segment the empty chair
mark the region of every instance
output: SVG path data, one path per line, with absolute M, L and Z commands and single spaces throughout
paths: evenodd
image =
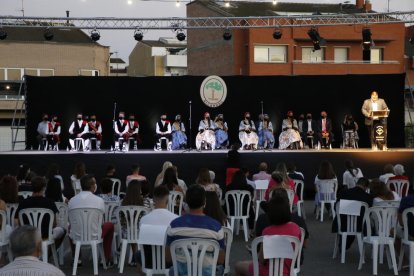
M 264 259 L 268 261 L 269 265 L 269 275 L 273 275 L 277 276 L 284 275 L 285 265 L 285 259 L 291 260 L 291 263 L 288 275 L 296 275 L 295 269 L 295 265 L 299 254 L 300 242 L 298 238 L 290 236 L 278 235 L 271 235 L 269 236 L 263 236 L 255 238 L 252 243 L 253 274 L 255 276 L 259 276 L 259 268 L 258 253 L 259 245 L 262 244 L 262 250 Z
M 110 178 L 113 183 L 112 188 L 112 195 L 116 195 L 119 196 L 120 194 L 121 184 L 121 180 L 116 178 Z
M 18 207 L 18 203 L 7 203 L 6 206 L 6 211 L 7 215 L 6 219 L 6 223 L 11 226 L 12 229 L 16 228 L 15 221 L 15 215 Z
M 171 212 L 176 214 L 181 217 L 181 213 L 183 204 L 184 194 L 180 192 L 174 191 L 170 191 L 168 204 L 167 209 Z
M 409 187 L 410 185 L 409 180 L 401 179 L 394 179 L 392 180 L 388 180 L 386 184 L 390 190 L 396 192 L 399 196 L 400 198 L 404 197 L 408 195 Z
M 231 269 L 230 264 L 230 258 L 231 248 L 233 240 L 233 233 L 231 229 L 227 227 L 222 227 L 224 233 L 225 241 L 225 256 L 224 273 L 222 273 L 226 275 L 229 274 Z
M 18 193 L 18 197 L 23 197 L 21 198 L 25 199 L 32 196 L 33 192 L 31 191 L 19 191 Z
M 356 236 L 360 255 L 362 254 L 362 230 L 363 220 L 367 211 L 369 207 L 367 203 L 359 201 L 351 200 L 340 200 L 336 205 L 336 211 L 337 235 L 335 240 L 333 258 L 336 258 L 338 251 L 339 244 L 341 244 L 341 263 L 345 263 L 346 242 L 348 236 Z
M 72 241 L 75 245 L 75 251 L 72 276 L 76 274 L 81 246 L 90 246 L 92 251 L 94 275 L 98 275 L 98 249 L 101 256 L 103 264 L 104 269 L 106 269 L 106 263 L 103 248 L 102 230 L 101 227 L 94 229 L 95 224 L 89 223 L 91 221 L 98 221 L 97 225 L 101 226 L 103 221 L 103 214 L 102 210 L 95 208 L 80 208 L 76 209 L 69 210 L 69 221 L 71 225 L 77 225 L 77 232 L 72 231 L 73 229 L 72 227 L 70 235 Z
M 174 272 L 174 276 L 188 275 L 195 276 L 199 276 L 208 275 L 215 276 L 216 272 L 217 262 L 220 248 L 218 242 L 213 240 L 205 239 L 192 238 L 190 239 L 182 239 L 171 242 L 170 248 L 172 259 Z M 180 252 L 180 257 L 185 259 L 184 263 L 183 261 L 178 262 L 177 253 Z M 205 266 L 206 263 L 210 264 L 209 266 Z
M 165 253 L 166 235 L 168 226 L 158 225 L 154 225 L 142 224 L 139 230 L 139 238 L 138 243 L 141 254 L 141 267 L 143 272 L 147 275 L 161 274 L 165 275 L 169 275 L 169 268 L 166 267 Z M 151 256 L 151 260 L 146 260 L 146 256 Z M 144 250 L 150 250 L 150 255 L 148 251 L 144 253 Z
M 409 216 L 412 221 L 414 214 L 414 207 L 412 207 L 404 210 L 402 214 L 403 226 L 404 232 L 402 240 L 402 244 L 400 249 L 399 262 L 399 270 L 401 270 L 404 256 L 404 247 L 407 246 L 409 247 L 409 276 L 413 276 L 414 274 L 414 242 L 410 237 L 410 231 L 414 230 L 409 228 L 409 221 L 408 223 L 409 218 Z
M 320 221 L 323 222 L 325 204 L 330 204 L 331 206 L 332 217 L 334 217 L 335 216 L 334 205 L 336 201 L 336 197 L 338 185 L 336 179 L 329 179 L 325 180 L 321 180 L 317 183 L 315 183 L 317 194 L 316 193 L 318 203 L 316 212 L 317 220 L 319 215 L 320 217 Z
M 303 196 L 304 188 L 304 182 L 305 181 L 301 180 L 294 179 L 295 186 L 294 187 L 295 193 L 296 193 L 298 197 L 297 208 L 298 216 L 302 217 L 305 219 L 306 219 L 306 215 L 304 207 L 304 200 Z
M 365 262 L 364 257 L 365 247 L 365 243 L 372 245 L 373 249 L 372 253 L 373 257 L 373 274 L 377 276 L 378 257 L 378 253 L 382 254 L 383 253 L 378 251 L 385 246 L 386 251 L 388 249 L 387 259 L 390 265 L 390 257 L 391 259 L 394 275 L 398 275 L 398 273 L 394 248 L 395 237 L 396 233 L 397 217 L 398 208 L 392 207 L 370 207 L 365 220 L 367 231 L 367 235 L 363 239 L 363 246 L 358 269 L 360 270 Z M 373 221 L 375 232 L 373 233 L 372 231 L 372 223 Z M 373 234 L 377 233 L 377 235 Z
M 255 215 L 255 221 L 257 221 L 259 215 L 260 203 L 263 201 L 265 201 L 265 193 L 269 185 L 269 180 L 257 180 L 253 182 L 255 182 L 256 192 L 256 196 Z
M 28 224 L 41 230 L 43 221 L 47 216 L 49 220 L 48 231 L 48 237 L 42 241 L 42 256 L 43 262 L 48 262 L 48 247 L 51 246 L 51 249 L 55 266 L 59 267 L 56 248 L 55 243 L 52 232 L 55 215 L 52 210 L 43 208 L 29 208 L 20 210 L 18 216 L 20 225 Z
M 0 246 L 1 250 L 4 246 L 7 246 L 7 250 L 9 262 L 11 262 L 13 261 L 13 257 L 10 246 L 9 245 L 9 239 L 8 235 L 10 234 L 8 230 L 7 229 L 7 215 L 6 211 L 0 210 L 0 219 L 1 223 L 0 238 Z
M 122 245 L 121 249 L 119 265 L 119 272 L 123 273 L 124 266 L 127 247 L 127 245 L 134 244 L 138 245 L 139 221 L 141 217 L 149 212 L 149 209 L 139 206 L 119 206 L 116 211 L 116 216 L 118 225 L 118 229 L 125 229 L 125 231 L 121 231 L 121 245 Z
M 236 234 L 238 234 L 240 221 L 244 222 L 243 223 L 244 235 L 246 243 L 248 240 L 248 226 L 247 222 L 249 215 L 250 206 L 251 198 L 250 192 L 238 190 L 228 191 L 225 195 L 225 199 L 227 210 L 227 214 L 230 219 L 230 223 L 233 234 L 236 228 Z M 231 213 L 230 205 L 234 206 Z M 246 206 L 242 203 L 247 202 Z

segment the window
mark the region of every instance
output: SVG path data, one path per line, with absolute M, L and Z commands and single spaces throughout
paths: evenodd
M 54 69 L 44 69 L 30 68 L 26 68 L 25 70 L 25 74 L 27 75 L 34 76 L 54 76 Z
M 31 76 L 37 76 L 37 69 L 25 69 L 25 74 Z
M 22 69 L 7 69 L 7 80 L 12 80 L 16 81 L 17 79 L 17 81 L 21 80 L 22 76 Z
M 94 70 L 84 69 L 80 69 L 79 71 L 79 75 L 82 76 L 99 76 L 99 70 Z
M 348 59 L 348 48 L 346 47 L 335 47 L 334 50 L 334 62 L 337 63 L 343 63 L 347 61 Z
M 264 45 L 262 46 L 254 46 L 254 62 L 257 63 L 286 63 L 287 61 L 287 46 L 282 45 L 268 46 Z
M 371 63 L 380 63 L 383 59 L 383 49 L 381 48 L 372 48 L 371 51 L 371 60 L 370 58 Z
M 6 80 L 6 75 L 5 77 L 6 72 L 4 68 L 0 68 L 0 80 Z
M 302 63 L 321 63 L 324 59 L 324 48 L 321 48 L 321 50 L 314 50 L 313 47 L 303 47 L 302 50 Z

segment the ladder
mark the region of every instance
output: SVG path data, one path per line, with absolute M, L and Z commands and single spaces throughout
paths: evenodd
M 18 96 L 19 99 L 23 99 L 23 103 L 19 109 L 19 100 L 16 100 L 16 104 L 15 108 L 12 122 L 11 126 L 12 144 L 12 150 L 14 151 L 16 148 L 16 144 L 21 143 L 26 143 L 26 139 L 22 140 L 18 140 L 18 136 L 19 130 L 25 130 L 26 128 L 27 115 L 26 112 L 26 94 L 27 92 L 25 76 L 23 76 L 21 82 L 20 80 L 20 84 Z

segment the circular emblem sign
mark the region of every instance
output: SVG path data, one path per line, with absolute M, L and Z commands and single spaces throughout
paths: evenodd
M 202 83 L 200 89 L 200 95 L 203 102 L 205 104 L 209 107 L 214 108 L 219 106 L 223 104 L 226 98 L 227 94 L 227 88 L 225 83 L 223 79 L 218 76 L 208 76 Z

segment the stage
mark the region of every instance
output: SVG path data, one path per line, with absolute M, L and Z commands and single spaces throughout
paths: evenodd
M 24 151 L 0 152 L 0 174 L 16 174 L 19 166 L 24 163 L 29 164 L 36 173 L 42 175 L 46 172 L 48 164 L 56 163 L 60 166 L 62 175 L 65 181 L 69 181 L 75 163 L 81 161 L 86 164 L 87 172 L 95 175 L 98 180 L 104 176 L 107 165 L 115 165 L 117 177 L 123 181 L 130 172 L 131 164 L 141 164 L 141 174 L 145 175 L 152 183 L 161 169 L 162 164 L 166 161 L 170 161 L 178 167 L 179 178 L 183 179 L 188 184 L 194 183 L 200 168 L 206 167 L 216 172 L 216 184 L 224 185 L 225 173 L 227 165 L 227 150 L 206 151 L 198 152 L 194 150 L 189 152 L 175 151 L 170 152 L 166 151 L 139 150 L 127 152 L 108 152 L 102 151 L 80 152 L 60 151 L 56 152 L 46 151 Z M 414 165 L 414 149 L 393 148 L 386 151 L 374 151 L 370 149 L 343 149 L 321 150 L 304 150 L 240 151 L 240 158 L 241 166 L 249 168 L 252 173 L 256 173 L 258 164 L 263 161 L 268 162 L 271 172 L 278 162 L 293 163 L 297 166 L 297 170 L 303 172 L 305 176 L 305 196 L 310 199 L 313 195 L 313 181 L 321 161 L 327 160 L 332 163 L 340 183 L 342 183 L 342 175 L 344 171 L 344 161 L 350 159 L 354 161 L 355 165 L 361 169 L 364 175 L 369 178 L 375 178 L 382 174 L 382 170 L 385 164 L 403 164 L 411 181 Z

